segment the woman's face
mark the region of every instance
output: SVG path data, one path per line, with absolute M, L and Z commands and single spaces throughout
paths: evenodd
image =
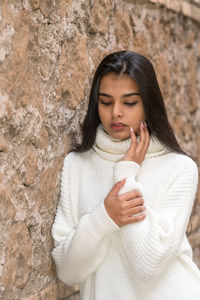
M 108 134 L 114 138 L 119 139 L 126 139 L 130 137 L 130 131 L 129 127 L 131 126 L 136 134 L 139 135 L 139 130 L 141 122 L 145 120 L 145 114 L 142 100 L 139 94 L 139 89 L 137 84 L 135 80 L 130 77 L 126 75 L 118 75 L 114 73 L 109 73 L 102 77 L 100 84 L 99 90 L 98 111 L 101 122 L 104 128 Z

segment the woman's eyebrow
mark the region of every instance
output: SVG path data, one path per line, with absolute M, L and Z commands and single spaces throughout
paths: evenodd
M 124 98 L 136 95 L 140 95 L 140 93 L 136 92 L 132 93 L 122 95 L 123 98 L 124 96 Z M 99 93 L 99 96 L 102 96 L 112 98 L 112 96 L 108 94 L 104 93 Z
M 123 97 L 129 97 L 133 95 L 140 95 L 140 93 L 138 92 L 134 92 L 132 93 L 127 94 L 121 96 Z
M 140 93 L 138 92 L 135 92 L 131 93 L 122 95 L 122 97 L 129 97 L 135 95 L 140 95 Z M 102 96 L 103 96 L 107 97 L 112 98 L 112 96 L 108 94 L 104 93 L 100 93 L 97 95 Z
M 108 97 L 112 98 L 112 96 L 108 94 L 104 93 L 100 93 L 97 95 L 102 96 Z

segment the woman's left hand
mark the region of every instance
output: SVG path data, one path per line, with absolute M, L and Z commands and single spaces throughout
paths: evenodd
M 143 161 L 145 157 L 148 147 L 149 147 L 150 137 L 146 123 L 147 122 L 141 122 L 140 127 L 140 139 L 141 140 L 137 141 L 137 138 L 132 128 L 130 126 L 131 144 L 126 154 L 122 160 L 125 161 L 133 161 L 139 164 L 141 164 Z

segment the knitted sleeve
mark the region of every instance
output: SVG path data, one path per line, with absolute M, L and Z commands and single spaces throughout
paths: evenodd
M 184 235 L 186 231 L 194 200 L 198 181 L 198 172 L 196 164 L 191 159 L 186 159 L 176 175 L 161 196 L 159 200 L 160 204 L 156 211 L 145 203 L 146 209 L 146 217 L 143 221 L 123 226 L 120 232 L 121 243 L 124 250 L 125 256 L 130 266 L 138 275 L 141 279 L 150 279 L 159 277 L 162 273 L 176 257 Z M 143 195 L 148 194 L 147 188 L 136 180 L 140 166 L 134 162 L 126 161 L 116 162 L 114 176 L 116 182 L 127 176 L 126 183 L 119 193 L 124 193 L 130 190 L 139 189 Z
M 87 277 L 97 269 L 104 260 L 110 241 L 109 234 L 112 232 L 120 229 L 108 216 L 105 209 L 103 201 L 90 213 L 83 215 L 78 221 L 77 212 L 78 210 L 77 205 L 78 201 L 76 198 L 78 187 L 77 178 L 70 178 L 71 172 L 70 160 L 67 155 L 64 162 L 61 179 L 61 188 L 59 201 L 55 218 L 52 230 L 52 234 L 55 246 L 52 255 L 56 265 L 57 273 L 59 279 L 70 285 L 84 281 Z M 70 186 L 74 180 L 76 184 L 74 189 Z

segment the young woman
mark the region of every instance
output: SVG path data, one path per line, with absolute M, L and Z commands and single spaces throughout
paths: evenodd
M 200 271 L 192 260 L 192 251 L 186 236 L 186 231 L 195 197 L 198 179 L 197 165 L 180 148 L 168 121 L 163 100 L 153 67 L 149 60 L 140 54 L 128 51 L 121 51 L 109 55 L 103 59 L 96 71 L 91 89 L 89 104 L 82 130 L 83 136 L 82 143 L 65 157 L 62 174 L 60 198 L 52 231 L 55 247 L 52 253 L 56 266 L 58 277 L 69 285 L 80 283 L 81 300 L 200 300 Z

